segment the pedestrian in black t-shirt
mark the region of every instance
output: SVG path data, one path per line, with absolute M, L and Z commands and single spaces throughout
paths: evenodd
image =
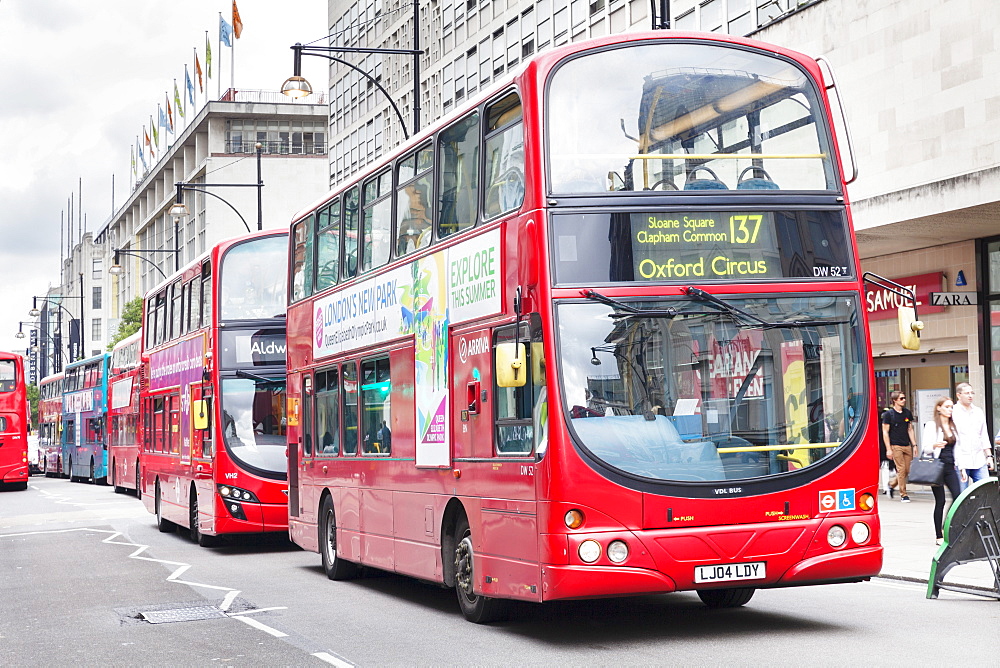
M 916 444 L 912 413 L 905 406 L 906 398 L 901 391 L 893 391 L 890 395 L 891 407 L 884 412 L 881 418 L 883 439 L 886 455 L 892 459 L 896 466 L 897 480 L 902 502 L 906 503 L 910 502 L 907 492 L 906 485 L 911 462 L 915 454 Z M 889 491 L 891 499 L 895 485 L 890 483 Z

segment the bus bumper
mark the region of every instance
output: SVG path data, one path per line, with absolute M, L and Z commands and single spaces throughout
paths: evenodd
M 541 569 L 542 573 L 542 600 L 625 596 L 635 594 L 649 594 L 676 592 L 676 584 L 665 574 L 654 570 L 626 568 L 562 565 L 543 565 Z
M 222 534 L 275 532 L 288 532 L 288 514 L 287 505 L 244 503 L 219 499 L 220 506 L 215 525 L 215 534 Z
M 27 481 L 29 477 L 29 469 L 27 465 L 23 465 L 12 469 L 5 474 L 2 483 L 15 483 Z

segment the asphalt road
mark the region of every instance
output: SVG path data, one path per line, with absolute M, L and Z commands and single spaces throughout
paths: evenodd
M 743 609 L 710 611 L 692 593 L 518 606 L 512 621 L 481 627 L 463 621 L 452 591 L 391 574 L 375 573 L 351 582 L 331 582 L 324 577 L 317 554 L 303 552 L 280 537 L 242 541 L 207 550 L 191 542 L 184 531 L 160 535 L 151 517 L 135 497 L 115 495 L 112 489 L 35 476 L 26 492 L 0 492 L 0 666 L 114 665 L 119 666 L 184 665 L 212 666 L 345 665 L 807 665 L 952 663 L 984 653 L 1000 615 L 1000 602 L 946 592 L 936 601 L 924 599 L 924 585 L 888 580 L 857 584 L 761 591 Z

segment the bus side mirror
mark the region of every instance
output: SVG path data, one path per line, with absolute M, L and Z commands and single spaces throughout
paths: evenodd
M 546 367 L 542 342 L 531 342 L 531 348 L 532 352 L 531 361 L 533 385 L 538 386 L 546 385 Z
M 209 413 L 210 409 L 208 405 L 208 400 L 202 399 L 192 402 L 192 409 L 193 425 L 194 429 L 203 431 L 209 429 Z
M 919 350 L 920 342 L 919 333 L 924 327 L 923 322 L 915 318 L 915 309 L 911 306 L 900 306 L 897 310 L 897 315 L 900 337 L 900 341 L 903 348 L 907 350 Z
M 524 362 L 526 354 L 526 344 L 502 343 L 495 346 L 495 379 L 498 387 L 521 387 L 525 385 L 525 377 Z

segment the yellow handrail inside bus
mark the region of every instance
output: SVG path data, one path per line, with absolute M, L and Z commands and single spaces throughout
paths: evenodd
M 804 449 L 817 449 L 835 447 L 839 447 L 841 443 L 831 442 L 826 443 L 798 444 L 789 444 L 765 446 L 757 446 L 718 448 L 718 453 L 722 454 L 746 452 L 757 452 Z
M 689 154 L 684 153 L 680 154 L 643 154 L 626 156 L 627 159 L 641 160 L 658 159 L 670 159 L 721 160 L 744 159 L 822 159 L 827 157 L 826 153 L 808 154 Z

